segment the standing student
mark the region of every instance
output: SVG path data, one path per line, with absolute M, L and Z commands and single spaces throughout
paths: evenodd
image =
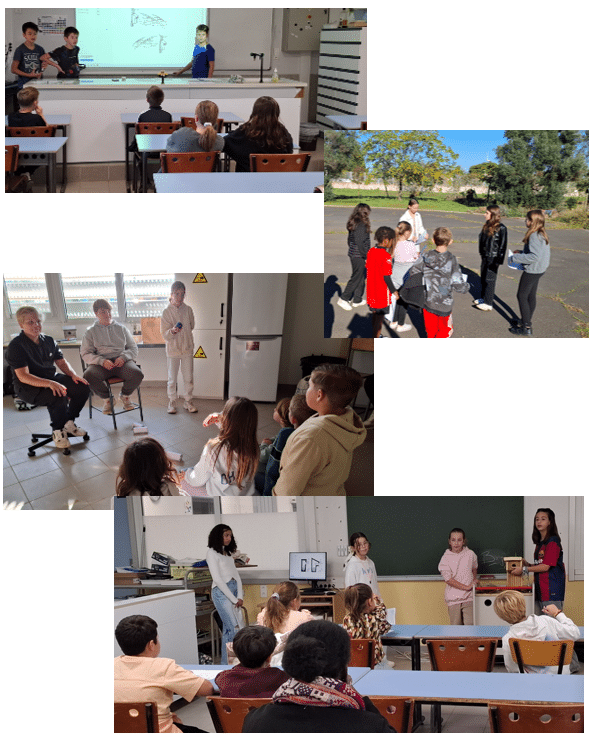
M 22 26 L 22 34 L 25 42 L 16 48 L 11 67 L 11 72 L 18 76 L 18 90 L 22 89 L 27 82 L 32 79 L 41 79 L 43 71 L 48 64 L 55 67 L 59 67 L 56 63 L 50 60 L 41 59 L 45 54 L 44 48 L 36 44 L 37 35 L 39 30 L 37 24 L 30 22 L 25 22 Z
M 515 251 L 510 260 L 514 263 L 523 265 L 523 271 L 518 288 L 517 297 L 522 319 L 508 329 L 513 334 L 525 336 L 532 336 L 532 317 L 536 307 L 536 295 L 539 281 L 546 271 L 550 262 L 550 247 L 548 237 L 545 228 L 545 218 L 542 210 L 532 210 L 527 213 L 526 223 L 527 231 L 523 240 L 525 249 Z
M 415 198 L 409 198 L 408 207 L 399 220 L 409 222 L 412 228 L 409 238 L 417 244 L 419 245 L 428 239 L 428 234 L 423 224 L 421 214 L 418 212 L 419 208 L 419 201 Z
M 467 541 L 464 531 L 459 528 L 453 528 L 449 536 L 449 547 L 441 558 L 438 568 L 446 583 L 445 594 L 445 599 L 448 609 L 451 625 L 473 625 L 473 600 L 472 587 L 476 580 L 478 565 L 477 555 L 466 546 Z
M 389 631 L 391 626 L 387 619 L 387 612 L 385 604 L 379 597 L 375 595 L 370 587 L 362 582 L 346 588 L 344 596 L 346 611 L 343 621 L 343 626 L 349 634 L 351 639 L 372 639 L 375 643 L 375 668 L 388 669 L 389 667 L 381 641 L 381 636 Z
M 346 311 L 356 307 L 367 304 L 363 297 L 365 285 L 366 257 L 370 248 L 370 215 L 371 209 L 369 205 L 360 202 L 354 209 L 347 222 L 346 226 L 348 233 L 348 256 L 351 262 L 352 274 L 340 298 L 338 298 L 337 304 Z
M 215 50 L 208 42 L 209 26 L 202 24 L 196 27 L 195 46 L 192 59 L 184 68 L 173 73 L 173 76 L 178 76 L 189 69 L 192 69 L 192 78 L 209 78 L 213 76 L 215 64 Z
M 396 242 L 396 233 L 394 229 L 384 226 L 380 226 L 375 233 L 376 246 L 371 248 L 368 253 L 366 262 L 367 276 L 367 300 L 371 317 L 373 337 L 378 339 L 381 335 L 381 331 L 385 316 L 388 312 L 391 301 L 391 294 L 394 290 L 392 279 L 392 259 L 391 252 Z
M 186 473 L 185 479 L 189 485 L 196 487 L 206 485 L 207 496 L 223 495 L 244 496 L 255 495 L 254 477 L 259 457 L 259 449 L 256 436 L 258 419 L 258 413 L 255 404 L 247 398 L 233 397 L 227 401 L 221 414 L 210 414 L 203 422 L 204 428 L 215 423 L 221 430 L 218 436 L 208 441 L 203 450 L 201 458 L 197 465 Z
M 364 533 L 360 532 L 354 532 L 349 539 L 349 555 L 344 565 L 345 571 L 345 578 L 344 580 L 346 588 L 358 583 L 363 583 L 369 586 L 373 592 L 377 597 L 381 598 L 377 577 L 376 569 L 374 563 L 368 556 L 371 545 Z
M 400 221 L 396 229 L 396 242 L 393 253 L 393 264 L 392 279 L 395 290 L 398 290 L 402 285 L 407 274 L 419 257 L 419 248 L 416 243 L 409 238 L 412 228 L 410 224 L 406 221 Z M 389 314 L 391 327 L 398 333 L 410 330 L 412 327 L 410 323 L 405 324 L 405 320 L 407 313 L 407 304 L 400 296 L 395 303 L 395 308 L 393 316 Z
M 211 597 L 222 623 L 222 649 L 221 664 L 228 664 L 227 653 L 227 644 L 232 641 L 240 626 L 238 618 L 238 610 L 243 604 L 243 586 L 232 555 L 238 550 L 231 528 L 223 524 L 218 524 L 209 532 L 206 560 L 210 571 L 213 584 L 211 591 Z
M 168 374 L 167 391 L 169 401 L 167 413 L 176 414 L 177 392 L 177 377 L 181 369 L 184 383 L 184 408 L 191 413 L 196 413 L 197 409 L 193 402 L 193 361 L 194 349 L 193 332 L 195 325 L 194 315 L 191 307 L 184 303 L 185 293 L 185 285 L 181 281 L 177 281 L 172 284 L 169 305 L 164 309 L 161 319 L 161 332 L 165 342 Z
M 508 238 L 506 226 L 501 221 L 501 212 L 499 206 L 493 205 L 487 207 L 485 215 L 485 223 L 479 236 L 479 253 L 481 257 L 481 298 L 474 301 L 475 308 L 485 311 L 491 311 L 499 267 L 503 264 L 507 248 Z
M 42 61 L 49 63 L 54 62 L 58 70 L 57 78 L 74 79 L 78 78 L 80 74 L 79 53 L 80 49 L 77 45 L 79 36 L 79 31 L 73 26 L 65 27 L 64 34 L 64 45 L 42 56 Z

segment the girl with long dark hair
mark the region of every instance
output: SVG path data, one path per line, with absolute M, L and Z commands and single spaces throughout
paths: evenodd
M 501 223 L 501 215 L 500 208 L 495 205 L 487 206 L 485 217 L 485 223 L 479 236 L 479 253 L 481 257 L 481 297 L 473 302 L 478 310 L 491 311 L 495 292 L 496 282 L 499 266 L 503 264 L 507 248 L 508 235 L 506 226 Z
M 371 229 L 369 216 L 371 211 L 370 206 L 364 203 L 358 203 L 348 219 L 346 226 L 348 233 L 348 256 L 351 262 L 352 274 L 342 294 L 336 303 L 345 310 L 367 304 L 363 298 L 366 278 L 366 259 L 370 246 L 370 233 Z
M 145 495 L 154 496 L 176 496 L 181 495 L 177 486 L 179 479 L 173 464 L 167 456 L 163 446 L 155 439 L 148 437 L 131 443 L 126 449 L 118 473 L 116 485 L 116 497 L 141 496 Z

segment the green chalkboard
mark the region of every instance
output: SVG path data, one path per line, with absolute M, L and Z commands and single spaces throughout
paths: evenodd
M 479 496 L 433 496 L 413 497 L 393 496 L 371 497 L 347 497 L 348 535 L 360 530 L 366 535 L 372 546 L 369 557 L 374 561 L 379 576 L 424 576 L 439 575 L 438 564 L 448 545 L 448 535 L 452 528 L 462 528 L 466 534 L 469 548 L 475 552 L 478 558 L 480 574 L 505 572 L 503 556 L 523 556 L 523 497 L 480 497 Z

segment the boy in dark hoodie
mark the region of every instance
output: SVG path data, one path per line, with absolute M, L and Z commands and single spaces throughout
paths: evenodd
M 422 271 L 426 294 L 423 312 L 425 327 L 428 338 L 449 338 L 453 332 L 452 310 L 453 304 L 453 290 L 462 293 L 468 293 L 469 285 L 462 274 L 457 258 L 448 249 L 453 242 L 452 232 L 444 227 L 438 227 L 433 234 L 433 239 L 436 246 L 435 250 L 426 253 L 421 261 L 411 268 L 410 275 Z

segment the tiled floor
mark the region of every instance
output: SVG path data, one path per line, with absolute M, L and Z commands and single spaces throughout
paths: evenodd
M 37 450 L 34 458 L 27 457 L 27 448 L 31 441 L 31 432 L 50 432 L 49 419 L 46 408 L 41 407 L 28 411 L 16 411 L 12 396 L 5 396 L 3 416 L 4 435 L 3 476 L 5 501 L 24 501 L 23 510 L 44 509 L 67 509 L 70 501 L 74 500 L 73 509 L 110 509 L 117 473 L 126 445 L 138 438 L 133 435 L 133 422 L 140 422 L 139 411 L 117 415 L 118 431 L 114 431 L 112 418 L 94 409 L 92 419 L 88 419 L 88 405 L 83 410 L 77 424 L 88 431 L 91 440 L 71 439 L 71 456 L 65 456 L 51 443 Z M 196 399 L 199 412 L 191 415 L 178 404 L 178 414 L 167 414 L 167 399 L 165 389 L 145 386 L 142 390 L 144 421 L 151 435 L 158 439 L 167 450 L 182 453 L 181 466 L 194 465 L 199 460 L 203 447 L 207 440 L 215 435 L 216 427 L 204 429 L 201 423 L 209 413 L 221 411 L 224 401 Z M 275 403 L 257 403 L 259 414 L 258 439 L 277 434 L 279 428 L 272 418 Z
M 443 706 L 442 711 L 443 720 L 442 733 L 490 733 L 488 718 L 488 708 L 481 706 Z M 192 703 L 184 705 L 182 700 L 179 707 L 175 708 L 177 714 L 185 724 L 198 727 L 208 732 L 215 732 L 204 698 L 198 698 Z M 392 648 L 388 647 L 387 658 L 395 663 L 394 670 L 411 670 L 411 665 L 409 648 Z M 422 707 L 425 723 L 417 729 L 415 733 L 430 733 L 430 707 L 426 705 Z M 421 670 L 430 670 L 429 659 L 423 650 Z M 502 664 L 495 664 L 494 672 L 506 672 Z M 579 674 L 583 674 L 583 663 L 581 663 L 581 669 Z

